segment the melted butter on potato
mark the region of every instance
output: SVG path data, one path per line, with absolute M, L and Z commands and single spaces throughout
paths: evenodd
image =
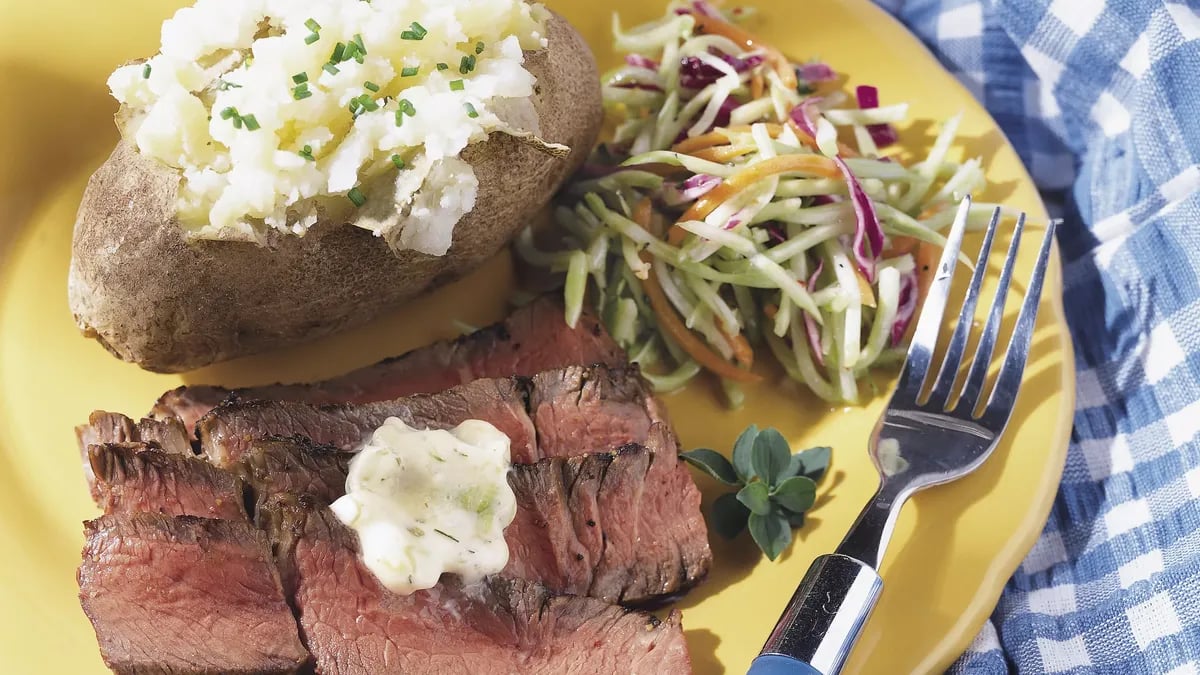
M 122 132 L 146 155 L 181 172 L 178 202 L 180 220 L 192 238 L 260 241 L 271 229 L 299 235 L 332 213 L 386 238 L 393 248 L 442 255 L 448 250 L 455 224 L 474 207 L 478 184 L 471 166 L 459 158 L 464 149 L 493 133 L 540 134 L 531 101 L 535 79 L 524 67 L 524 50 L 544 49 L 547 11 L 540 5 L 511 0 L 200 0 L 163 24 L 161 52 L 145 62 L 121 67 L 108 80 L 114 97 L 122 103 Z

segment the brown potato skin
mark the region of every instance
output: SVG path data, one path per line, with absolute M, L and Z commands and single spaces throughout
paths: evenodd
M 69 303 L 80 329 L 120 358 L 155 372 L 184 372 L 229 359 L 311 340 L 366 322 L 401 305 L 406 300 L 466 274 L 507 245 L 586 157 L 597 138 L 603 117 L 596 64 L 583 38 L 563 19 L 555 14 L 548 23 L 549 49 L 527 55 L 527 67 L 538 79 L 534 100 L 544 139 L 572 147 L 570 159 L 556 159 L 501 133 L 463 152 L 480 180 L 477 206 L 456 225 L 452 247 L 444 258 L 407 251 L 396 256 L 381 238 L 350 225 L 318 225 L 306 237 L 275 236 L 269 248 L 242 242 L 205 241 L 189 245 L 175 219 L 178 173 L 138 154 L 133 144 L 123 140 L 87 185 L 75 228 L 69 280 Z

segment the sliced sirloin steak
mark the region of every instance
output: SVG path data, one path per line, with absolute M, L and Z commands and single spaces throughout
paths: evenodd
M 291 554 L 296 575 L 295 601 L 303 634 L 320 672 L 326 675 L 372 675 L 436 673 L 495 673 L 603 675 L 614 673 L 665 675 L 690 672 L 690 660 L 677 611 L 663 623 L 649 615 L 616 607 L 595 599 L 553 595 L 535 584 L 496 576 L 466 588 L 450 578 L 433 589 L 402 597 L 388 592 L 360 562 L 355 534 L 340 524 L 326 508 L 309 512 L 302 527 L 303 533 Z
M 264 386 L 236 391 L 242 398 L 251 399 L 297 401 L 320 404 L 333 403 L 362 403 L 391 400 L 415 394 L 439 392 L 477 379 L 533 375 L 540 372 L 573 365 L 623 365 L 627 358 L 593 315 L 585 313 L 573 330 L 565 323 L 561 300 L 546 295 L 517 310 L 502 322 L 451 341 L 442 341 L 320 383 Z M 159 419 L 180 418 L 191 432 L 200 418 L 234 392 L 218 387 L 183 387 L 162 395 L 150 415 Z
M 508 480 L 516 495 L 518 508 L 514 521 L 504 532 L 511 554 L 503 576 L 539 582 L 555 592 L 594 597 L 611 602 L 642 604 L 685 591 L 704 579 L 712 559 L 700 510 L 700 495 L 686 468 L 676 459 L 673 439 L 661 424 L 650 432 L 649 447 L 627 445 L 616 452 L 547 459 L 534 464 L 515 464 Z M 242 473 L 253 488 L 267 520 L 275 518 L 270 505 L 289 495 L 304 494 L 313 498 L 311 504 L 325 506 L 342 495 L 351 455 L 300 440 L 276 440 L 259 441 L 242 459 Z
M 259 674 L 292 673 L 308 662 L 309 654 L 300 641 L 296 620 L 283 593 L 266 534 L 245 523 L 143 513 L 104 516 L 85 524 L 86 542 L 78 575 L 82 607 L 94 626 L 105 663 L 117 673 L 228 674 Z
M 215 519 L 248 522 L 249 517 L 245 509 L 245 488 L 241 479 L 229 472 L 218 469 L 199 457 L 168 453 L 155 446 L 144 443 L 109 444 L 88 446 L 88 456 L 95 478 L 96 503 L 106 514 L 147 512 L 176 516 L 195 516 Z
M 320 405 L 296 402 L 231 400 L 217 407 L 196 425 L 203 452 L 219 467 L 233 466 L 256 438 L 302 436 L 344 450 L 354 450 L 391 416 L 417 428 L 451 428 L 468 419 L 487 420 L 512 439 L 511 456 L 515 463 L 533 463 L 545 457 L 563 457 L 612 450 L 628 443 L 643 443 L 651 425 L 664 420 L 661 410 L 647 390 L 636 367 L 574 366 L 529 377 L 478 380 L 435 394 L 422 394 L 392 401 L 361 404 Z M 533 406 L 533 418 L 526 406 Z M 543 423 L 535 431 L 535 421 Z
M 88 452 L 89 446 L 116 443 L 142 442 L 152 444 L 169 453 L 190 455 L 194 453 L 187 431 L 179 419 L 146 419 L 136 422 L 124 415 L 95 410 L 90 416 L 88 423 L 76 427 L 76 434 L 82 458 L 83 470 L 94 499 L 99 499 L 94 474 Z

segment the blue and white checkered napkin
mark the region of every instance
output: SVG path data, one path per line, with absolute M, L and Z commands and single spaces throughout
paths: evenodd
M 1037 545 L 1008 584 L 993 618 L 952 672 L 975 673 L 1200 673 L 1200 123 L 1200 0 L 876 0 L 915 31 L 991 111 L 1028 165 L 1051 207 L 1067 220 L 1059 235 L 1064 256 L 1066 307 L 1078 361 L 1078 404 L 1064 479 L 1046 527 Z

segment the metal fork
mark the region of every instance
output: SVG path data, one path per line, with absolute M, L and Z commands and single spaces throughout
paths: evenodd
M 991 218 L 977 265 L 946 354 L 936 373 L 931 369 L 971 204 L 970 197 L 962 201 L 918 322 L 898 386 L 868 448 L 880 476 L 880 486 L 834 554 L 820 556 L 810 568 L 749 671 L 751 675 L 839 674 L 883 587 L 877 571 L 902 506 L 915 492 L 960 478 L 979 468 L 994 450 L 1011 417 L 1028 356 L 1056 225 L 1049 222 L 1017 323 L 991 396 L 985 402 L 982 397 L 998 338 L 1026 216 L 1019 216 L 992 306 L 959 396 L 954 395 L 1000 216 L 998 208 Z M 932 391 L 925 397 L 923 391 L 932 375 Z

